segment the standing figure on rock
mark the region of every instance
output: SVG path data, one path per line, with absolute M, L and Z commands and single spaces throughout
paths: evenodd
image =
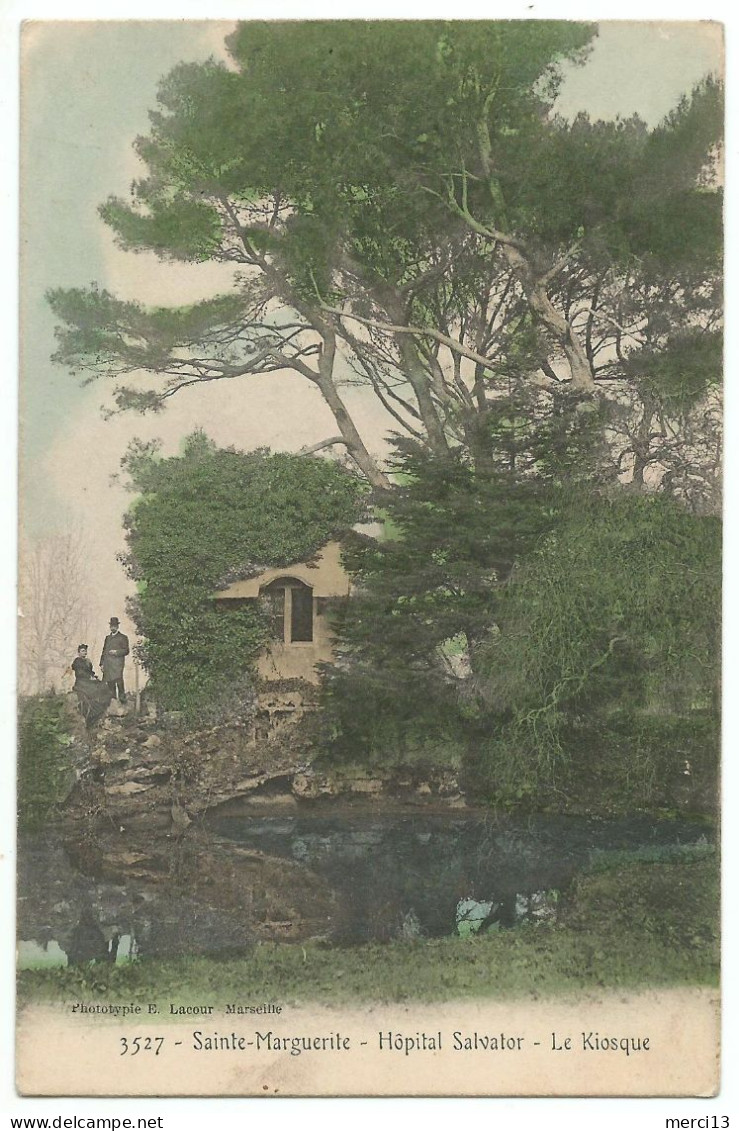
M 103 677 L 111 692 L 111 696 L 118 699 L 121 704 L 126 703 L 126 697 L 123 677 L 125 658 L 129 653 L 129 642 L 127 636 L 119 631 L 119 619 L 113 616 L 110 620 L 110 633 L 106 636 L 103 646 L 100 661 Z

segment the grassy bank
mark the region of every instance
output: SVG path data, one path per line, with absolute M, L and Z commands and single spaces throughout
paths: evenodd
M 316 946 L 260 945 L 242 957 L 141 960 L 115 967 L 103 964 L 49 971 L 24 971 L 19 978 L 19 1000 L 76 1000 L 201 1003 L 252 1002 L 262 1001 L 342 1003 L 359 1000 L 434 1001 L 471 997 L 507 997 L 565 995 L 608 988 L 715 984 L 718 978 L 718 881 L 716 856 L 708 851 L 661 863 L 615 858 L 580 876 L 564 898 L 557 924 L 529 925 L 465 939 L 449 938 L 338 949 Z

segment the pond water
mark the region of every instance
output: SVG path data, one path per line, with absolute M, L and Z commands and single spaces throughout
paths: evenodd
M 100 960 L 123 961 L 136 956 L 243 953 L 263 941 L 298 943 L 319 939 L 332 946 L 507 928 L 523 920 L 556 918 L 558 898 L 577 871 L 603 852 L 664 849 L 704 841 L 706 825 L 635 817 L 613 821 L 559 817 L 494 817 L 484 812 L 381 811 L 331 808 L 284 815 L 270 813 L 208 818 L 193 825 L 183 837 L 140 836 L 114 831 L 102 839 L 74 841 L 53 830 L 20 842 L 18 905 L 19 965 L 28 967 Z

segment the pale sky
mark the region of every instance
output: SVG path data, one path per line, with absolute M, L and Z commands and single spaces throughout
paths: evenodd
M 164 415 L 142 417 L 128 414 L 104 421 L 99 410 L 109 392 L 104 383 L 85 388 L 48 359 L 53 349 L 53 320 L 42 296 L 49 287 L 88 286 L 93 280 L 123 297 L 154 304 L 193 300 L 229 286 L 228 270 L 206 265 L 189 268 L 161 264 L 152 254 L 126 255 L 115 248 L 111 235 L 97 216 L 97 206 L 110 194 L 126 195 L 137 170 L 130 142 L 148 129 L 147 111 L 154 106 L 158 80 L 182 59 L 200 61 L 220 53 L 229 22 L 98 22 L 26 24 L 24 51 L 22 182 L 22 426 L 21 449 L 23 524 L 29 536 L 69 525 L 83 529 L 100 606 L 94 616 L 122 615 L 124 596 L 131 588 L 114 556 L 123 546 L 121 518 L 129 497 L 110 481 L 131 438 L 163 437 L 170 452 L 193 427 L 203 427 L 217 442 L 247 448 L 263 445 L 291 451 L 335 433 L 336 428 L 317 392 L 296 375 L 271 376 L 193 390 L 175 397 Z M 566 117 L 585 109 L 595 118 L 637 113 L 655 125 L 693 85 L 720 65 L 720 29 L 715 23 L 604 23 L 586 66 L 570 69 L 557 108 Z M 388 421 L 373 399 L 348 389 L 347 398 L 359 416 L 370 447 L 381 452 Z

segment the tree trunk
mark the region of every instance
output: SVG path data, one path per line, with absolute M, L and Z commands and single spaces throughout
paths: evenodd
M 475 470 L 479 473 L 491 473 L 493 469 L 493 452 L 488 423 L 488 410 L 484 407 L 478 411 L 465 413 L 462 419 L 462 426 L 466 443 L 470 453 Z
M 388 478 L 380 469 L 366 448 L 335 386 L 332 381 L 319 378 L 316 383 L 334 417 L 348 452 L 372 487 L 382 490 L 389 490 L 392 486 Z
M 403 371 L 414 392 L 418 406 L 418 411 L 427 434 L 429 445 L 434 453 L 443 454 L 449 451 L 448 442 L 438 412 L 431 395 L 429 375 L 421 364 L 414 342 L 404 335 L 397 335 L 396 339 L 403 367 Z
M 368 451 L 337 389 L 333 379 L 333 369 L 335 357 L 335 340 L 329 335 L 324 335 L 324 342 L 319 359 L 319 374 L 315 382 L 333 415 L 348 452 L 372 487 L 381 490 L 390 490 L 392 485 Z
M 632 488 L 641 491 L 644 487 L 644 474 L 649 462 L 649 437 L 653 424 L 655 408 L 653 399 L 645 394 L 643 398 L 643 413 L 632 443 L 634 455 L 634 463 L 631 484 Z
M 519 280 L 532 310 L 539 319 L 558 339 L 568 360 L 573 387 L 584 392 L 592 393 L 596 387 L 588 357 L 571 324 L 555 307 L 548 295 L 543 281 L 535 275 L 525 254 L 515 245 L 501 240 L 500 247 L 505 258 Z M 492 146 L 486 117 L 492 95 L 489 95 L 477 129 L 479 154 L 492 204 L 497 216 L 497 226 L 502 232 L 506 226 L 505 203 L 499 182 L 494 172 Z
M 539 319 L 556 337 L 563 349 L 568 361 L 573 387 L 584 392 L 592 393 L 596 387 L 587 353 L 570 323 L 562 313 L 558 311 L 550 299 L 542 282 L 533 277 L 527 258 L 517 249 L 509 245 L 503 245 L 502 250 L 507 261 L 519 279 L 532 310 Z

